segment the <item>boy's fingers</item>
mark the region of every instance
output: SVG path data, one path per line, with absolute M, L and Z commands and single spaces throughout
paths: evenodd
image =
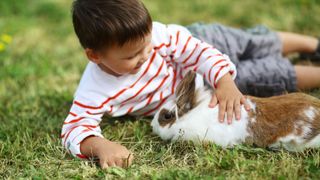
M 227 120 L 228 124 L 231 124 L 233 116 L 234 109 L 234 105 L 232 101 L 230 103 L 230 100 L 227 104 Z
M 220 122 L 224 122 L 225 113 L 226 107 L 226 102 L 224 101 L 222 102 L 220 102 L 219 105 L 219 117 L 218 117 Z
M 215 94 L 212 94 L 212 96 L 211 100 L 209 104 L 209 107 L 212 108 L 216 106 L 218 102 L 217 98 Z
M 132 153 L 131 152 L 127 158 L 127 167 L 131 165 L 134 159 L 134 157 Z
M 109 161 L 108 164 L 109 167 L 116 167 L 117 165 L 116 166 L 116 161 Z
M 240 120 L 241 116 L 241 107 L 240 100 L 236 101 L 234 105 L 235 111 L 235 115 L 237 120 Z
M 104 169 L 108 168 L 109 166 L 106 159 L 100 158 L 99 163 L 101 168 Z
M 247 111 L 249 111 L 251 108 L 248 102 L 246 97 L 244 95 L 241 99 L 241 102 L 244 106 Z
M 126 159 L 125 157 L 123 160 L 123 167 L 125 168 L 129 167 L 132 163 L 134 157 L 133 156 L 131 152 Z

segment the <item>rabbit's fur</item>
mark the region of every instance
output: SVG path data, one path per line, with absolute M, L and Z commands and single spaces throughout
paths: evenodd
M 241 119 L 237 120 L 233 119 L 232 124 L 228 125 L 225 120 L 223 124 L 218 121 L 218 106 L 209 109 L 208 105 L 211 98 L 212 90 L 204 87 L 195 89 L 195 73 L 190 71 L 178 85 L 176 93 L 176 100 L 172 100 L 165 103 L 156 114 L 151 124 L 155 133 L 165 140 L 191 140 L 195 142 L 209 141 L 224 147 L 231 147 L 235 145 L 243 143 L 253 145 L 260 147 L 267 147 L 275 149 L 282 147 L 290 151 L 299 151 L 309 147 L 311 148 L 320 146 L 320 100 L 306 94 L 300 93 L 295 93 L 267 98 L 260 98 L 248 96 L 247 100 L 251 106 L 251 111 L 246 111 L 242 105 L 241 110 Z

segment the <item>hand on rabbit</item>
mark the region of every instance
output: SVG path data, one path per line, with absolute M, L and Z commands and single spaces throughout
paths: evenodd
M 226 74 L 218 81 L 216 90 L 215 91 L 212 95 L 212 97 L 209 106 L 210 107 L 212 108 L 219 104 L 219 116 L 218 118 L 220 122 L 224 122 L 225 117 L 225 113 L 227 113 L 227 124 L 231 124 L 233 118 L 233 114 L 235 114 L 235 118 L 240 121 L 241 115 L 241 110 L 240 112 L 241 104 L 243 104 L 246 110 L 249 111 L 250 107 L 246 99 L 238 89 L 235 84 L 230 75 Z

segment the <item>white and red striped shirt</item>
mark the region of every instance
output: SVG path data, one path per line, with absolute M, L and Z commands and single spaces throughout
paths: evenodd
M 173 98 L 176 87 L 183 77 L 189 70 L 193 70 L 204 77 L 205 80 L 214 87 L 219 79 L 228 72 L 235 78 L 236 74 L 236 70 L 234 64 L 229 60 L 228 56 L 224 55 L 212 46 L 193 37 L 187 29 L 178 25 L 165 25 L 154 21 L 152 33 L 152 41 L 153 49 L 147 61 L 143 64 L 138 73 L 125 75 L 118 77 L 108 74 L 102 70 L 96 64 L 89 62 L 86 68 L 74 97 L 74 101 L 69 114 L 63 124 L 61 137 L 63 145 L 75 156 L 81 158 L 85 158 L 80 152 L 80 142 L 85 138 L 92 135 L 103 137 L 99 126 L 102 116 L 106 113 L 112 116 L 120 116 L 128 114 L 137 115 L 153 115 L 158 108 L 169 98 Z

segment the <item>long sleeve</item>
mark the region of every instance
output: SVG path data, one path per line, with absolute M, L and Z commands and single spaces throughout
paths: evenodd
M 69 113 L 63 124 L 61 135 L 62 143 L 65 148 L 74 156 L 84 159 L 88 158 L 81 154 L 80 149 L 80 144 L 86 137 L 93 136 L 98 136 L 102 137 L 101 130 L 99 126 L 103 113 L 90 113 L 91 108 L 87 105 L 91 105 L 93 107 L 97 105 L 87 102 L 85 106 L 76 100 L 74 100 L 73 104 Z
M 174 62 L 178 63 L 185 73 L 190 70 L 196 71 L 197 73 L 201 74 L 212 87 L 216 88 L 216 85 L 219 79 L 227 73 L 231 74 L 234 79 L 236 76 L 236 69 L 234 64 L 230 60 L 228 56 L 222 53 L 211 45 L 198 39 L 193 37 L 184 27 L 176 25 L 170 25 L 166 26 L 159 23 L 156 25 L 162 27 L 157 29 L 159 34 L 167 36 L 167 42 L 163 46 L 159 45 L 158 48 L 167 48 L 167 54 L 170 54 Z

